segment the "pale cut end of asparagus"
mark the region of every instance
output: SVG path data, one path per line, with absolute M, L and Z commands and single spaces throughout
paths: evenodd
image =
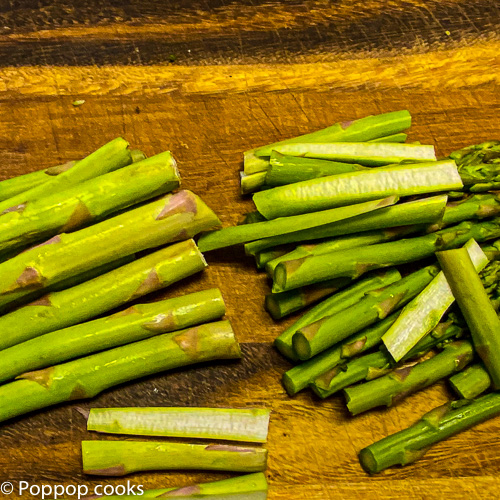
M 103 433 L 152 436 L 162 436 L 186 438 L 214 439 L 247 442 L 264 443 L 267 439 L 270 416 L 270 410 L 264 409 L 239 409 L 175 407 L 169 408 L 118 408 L 102 409 L 96 408 L 91 410 L 86 429 Z
M 447 280 L 442 270 L 423 291 L 405 307 L 399 317 L 382 338 L 383 343 L 395 361 L 399 361 L 424 337 L 435 328 L 445 313 L 455 300 Z M 488 263 L 488 258 L 476 241 L 472 238 L 465 245 L 474 266 L 479 273 Z

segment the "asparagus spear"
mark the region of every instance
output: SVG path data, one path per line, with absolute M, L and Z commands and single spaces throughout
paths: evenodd
M 264 172 L 268 169 L 269 165 L 269 158 L 263 157 L 257 157 L 255 154 L 255 149 L 244 152 L 244 169 L 243 174 L 250 176 L 253 174 L 258 173 Z
M 283 355 L 293 360 L 298 360 L 297 356 L 293 349 L 292 342 L 293 335 L 300 328 L 324 317 L 347 308 L 359 301 L 367 292 L 371 291 L 400 280 L 401 276 L 397 270 L 393 269 L 389 269 L 384 272 L 370 275 L 323 301 L 303 315 L 300 319 L 288 328 L 279 336 L 275 340 L 274 344 Z
M 267 462 L 267 450 L 263 448 L 228 445 L 200 445 L 192 444 L 145 441 L 82 441 L 82 448 L 83 470 L 85 474 L 104 476 L 122 476 L 133 472 L 155 470 L 213 470 L 243 472 L 256 472 L 265 470 Z
M 240 172 L 240 182 L 241 194 L 243 195 L 252 193 L 256 191 L 265 184 L 266 180 L 266 175 L 267 171 L 263 171 L 250 174 L 247 174 L 243 172 Z
M 173 283 L 202 270 L 206 267 L 206 263 L 193 240 L 187 240 L 164 248 L 105 274 L 73 287 L 45 295 L 34 302 L 0 317 L 0 349 L 4 349 L 52 331 L 61 329 L 88 320 L 147 294 L 168 286 Z
M 87 429 L 104 433 L 150 436 L 163 436 L 185 438 L 213 439 L 246 442 L 265 443 L 267 439 L 270 416 L 270 411 L 266 409 L 238 409 L 183 407 L 159 408 L 117 408 L 91 409 L 87 423 Z
M 121 214 L 94 225 L 69 234 L 62 234 L 5 262 L 0 265 L 0 304 L 5 304 L 18 299 L 33 290 L 45 288 L 57 282 L 123 256 L 170 242 L 189 238 L 201 231 L 209 229 L 220 224 L 217 216 L 195 195 L 189 191 L 182 191 Z
M 299 359 L 306 360 L 312 357 L 353 334 L 373 324 L 379 319 L 384 318 L 407 303 L 428 285 L 440 270 L 435 266 L 428 266 L 396 282 L 377 290 L 373 290 L 368 293 L 360 300 L 346 309 L 328 315 L 308 325 L 302 327 L 293 334 L 293 347 Z
M 427 360 L 413 365 L 400 367 L 387 375 L 363 384 L 350 387 L 345 390 L 347 406 L 351 414 L 355 415 L 379 406 L 390 406 L 400 401 L 409 395 L 461 370 L 473 360 L 474 350 L 471 343 L 465 340 L 459 340 L 445 345 L 442 352 Z
M 260 239 L 245 245 L 245 251 L 247 255 L 253 255 L 257 252 L 278 245 L 300 241 L 314 240 L 381 229 L 407 225 L 433 223 L 441 219 L 445 210 L 447 197 L 442 195 L 400 204 L 378 210 L 374 213 L 370 213 L 351 218 L 347 220 L 275 237 Z
M 394 360 L 399 361 L 428 333 L 433 330 L 455 300 L 444 273 L 440 272 L 425 289 L 406 306 L 396 321 L 383 336 L 382 341 Z M 465 244 L 465 248 L 471 258 L 475 269 L 479 272 L 487 265 L 488 259 L 475 240 L 471 240 Z
M 291 251 L 293 247 L 284 245 L 277 247 L 258 252 L 255 256 L 256 265 L 258 269 L 263 269 L 266 265 L 269 262 L 284 255 L 285 255 Z
M 453 161 L 436 162 L 393 166 L 382 168 L 336 175 L 300 182 L 291 185 L 281 186 L 257 193 L 252 197 L 259 212 L 268 219 L 294 215 L 348 205 L 393 195 L 404 196 L 461 188 L 462 184 L 456 166 Z
M 228 227 L 221 230 L 202 235 L 198 242 L 198 246 L 202 252 L 248 242 L 263 237 L 275 236 L 330 223 L 349 218 L 392 205 L 397 202 L 397 197 L 391 196 L 386 198 L 358 204 L 346 207 L 342 207 L 309 214 L 305 214 L 250 224 Z
M 179 367 L 211 360 L 241 358 L 241 353 L 229 322 L 221 321 L 191 328 L 174 333 L 163 334 L 144 340 L 34 372 L 23 374 L 16 381 L 0 386 L 0 422 L 36 410 L 63 402 L 93 397 L 104 390 L 120 384 L 146 376 Z
M 432 256 L 435 252 L 455 248 L 463 245 L 472 238 L 480 242 L 500 237 L 500 216 L 483 222 L 465 222 L 431 234 L 358 248 L 355 253 L 349 250 L 342 251 L 290 261 L 281 262 L 275 269 L 273 291 L 277 293 L 291 289 L 308 285 L 323 280 L 333 279 L 344 276 L 355 278 L 370 270 L 408 263 Z
M 53 193 L 50 192 L 34 201 L 21 205 L 17 210 L 4 214 L 0 219 L 0 252 L 22 247 L 42 238 L 48 238 L 62 232 L 69 232 L 109 215 L 119 210 L 173 190 L 179 186 L 180 180 L 175 161 L 168 151 L 145 160 L 76 185 L 62 191 Z
M 462 248 L 456 250 L 436 253 L 445 276 L 470 329 L 476 351 L 483 361 L 491 377 L 493 388 L 498 389 L 500 385 L 500 321 L 491 303 L 466 249 Z
M 123 138 L 117 138 L 103 146 L 99 149 L 82 160 L 78 161 L 66 170 L 53 177 L 45 183 L 38 185 L 27 191 L 22 192 L 17 195 L 0 202 L 0 214 L 7 213 L 12 210 L 16 210 L 22 205 L 46 195 L 47 193 L 60 191 L 79 183 L 125 166 L 132 162 L 131 154 L 128 148 L 128 144 Z
M 491 378 L 482 363 L 478 363 L 471 365 L 464 370 L 450 377 L 449 381 L 452 388 L 457 395 L 461 398 L 470 400 L 475 398 L 487 390 L 491 385 Z
M 473 401 L 465 400 L 447 403 L 426 413 L 420 420 L 408 428 L 385 438 L 363 449 L 359 454 L 359 460 L 364 470 L 370 473 L 377 473 L 394 465 L 406 465 L 414 462 L 424 455 L 430 446 L 484 421 L 500 414 L 500 393 L 492 393 Z
M 286 292 L 275 294 L 268 294 L 265 298 L 265 308 L 274 319 L 278 320 L 295 312 L 336 292 L 347 285 L 352 281 L 348 278 L 340 278 L 340 279 L 322 282 L 308 287 L 300 288 Z
M 0 351 L 0 382 L 4 382 L 28 371 L 32 371 L 96 352 L 141 340 L 160 334 L 182 329 L 198 324 L 220 319 L 225 313 L 224 301 L 218 289 L 211 289 L 148 304 L 137 304 L 125 310 L 112 315 L 52 332 Z

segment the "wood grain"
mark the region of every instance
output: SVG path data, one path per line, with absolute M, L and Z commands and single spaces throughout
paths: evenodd
M 163 1 L 0 0 L 0 178 L 4 178 L 80 157 L 119 134 L 150 155 L 170 148 L 177 158 L 185 187 L 198 192 L 219 214 L 225 226 L 237 223 L 253 204 L 238 195 L 238 172 L 241 168 L 241 153 L 246 149 L 310 131 L 338 121 L 407 107 L 414 117 L 409 139 L 435 143 L 441 156 L 458 147 L 500 137 L 498 114 L 500 107 L 500 16 L 498 4 L 485 1 L 390 0 L 344 1 L 296 0 L 287 3 L 259 0 Z M 94 485 L 101 482 L 81 475 L 80 440 L 105 438 L 87 432 L 76 407 L 150 405 L 267 406 L 273 409 L 270 439 L 270 500 L 356 498 L 496 498 L 500 484 L 499 418 L 437 445 L 417 464 L 369 478 L 361 469 L 355 456 L 362 447 L 415 421 L 421 414 L 452 396 L 440 383 L 390 409 L 350 418 L 340 397 L 321 402 L 307 393 L 288 399 L 280 384 L 281 374 L 290 366 L 269 344 L 294 318 L 275 324 L 263 310 L 263 296 L 269 289 L 265 277 L 256 272 L 252 261 L 238 248 L 208 253 L 209 269 L 151 298 L 167 297 L 214 286 L 220 287 L 228 304 L 228 315 L 246 354 L 241 362 L 215 363 L 154 377 L 106 392 L 91 402 L 60 406 L 0 425 L 0 480 Z M 146 473 L 104 482 L 114 484 L 130 482 L 156 488 L 224 478 L 223 474 L 183 473 Z M 86 100 L 78 109 L 71 105 L 76 98 Z

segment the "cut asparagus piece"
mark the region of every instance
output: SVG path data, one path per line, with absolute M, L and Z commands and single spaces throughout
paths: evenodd
M 459 397 L 465 399 L 473 399 L 485 392 L 491 385 L 491 379 L 486 369 L 481 363 L 477 363 L 468 367 L 462 371 L 450 377 L 449 381 L 452 388 Z
M 240 186 L 242 195 L 249 194 L 259 190 L 261 186 L 265 185 L 266 177 L 266 171 L 249 174 L 245 174 L 244 172 L 240 172 Z
M 120 384 L 146 376 L 179 367 L 211 360 L 241 358 L 241 353 L 230 324 L 226 321 L 220 321 L 176 332 L 161 335 L 65 363 L 41 370 L 21 375 L 16 381 L 0 386 L 0 422 L 29 412 L 64 402 L 93 397 L 104 390 Z
M 399 361 L 426 335 L 435 328 L 455 300 L 444 273 L 441 271 L 423 291 L 405 307 L 396 321 L 384 335 L 382 339 L 383 343 L 395 361 Z M 475 269 L 479 272 L 487 265 L 488 259 L 475 240 L 471 240 L 465 244 L 465 248 L 472 260 Z
M 269 158 L 264 157 L 260 158 L 255 155 L 255 149 L 244 152 L 244 174 L 249 175 L 266 171 L 269 166 Z
M 190 191 L 181 191 L 113 217 L 99 223 L 72 233 L 59 235 L 44 243 L 0 264 L 0 305 L 4 305 L 28 294 L 33 290 L 39 290 L 70 277 L 129 254 L 155 247 L 171 242 L 190 238 L 201 231 L 210 229 L 220 224 L 216 215 L 202 200 Z
M 384 272 L 370 275 L 323 301 L 303 315 L 300 319 L 288 328 L 280 335 L 276 338 L 274 344 L 283 355 L 292 360 L 299 359 L 293 349 L 292 342 L 293 336 L 297 330 L 326 316 L 338 312 L 351 306 L 360 300 L 367 292 L 378 289 L 402 279 L 400 273 L 395 269 L 389 269 Z
M 178 407 L 168 408 L 97 408 L 91 410 L 86 429 L 104 433 L 151 436 L 162 436 L 186 438 L 212 439 L 261 443 L 265 443 L 267 439 L 270 416 L 270 411 L 266 409 L 239 409 Z
M 52 332 L 0 351 L 0 382 L 4 382 L 24 373 L 60 363 L 96 352 L 152 337 L 156 335 L 186 328 L 195 325 L 219 319 L 226 313 L 223 299 L 218 289 L 211 289 L 148 304 L 137 304 L 125 310 L 112 315 Z
M 82 448 L 83 470 L 85 474 L 104 476 L 121 476 L 140 471 L 163 470 L 212 470 L 242 472 L 257 472 L 266 470 L 267 458 L 267 450 L 263 448 L 228 445 L 201 445 L 191 444 L 147 441 L 82 441 Z
M 379 289 L 368 292 L 361 300 L 349 307 L 336 313 L 324 317 L 308 325 L 302 327 L 293 334 L 293 347 L 299 359 L 307 360 L 353 334 L 373 324 L 378 320 L 384 318 L 407 303 L 425 288 L 437 274 L 440 270 L 435 266 L 428 266 L 396 282 Z
M 391 196 L 386 198 L 358 204 L 346 207 L 342 207 L 309 214 L 305 214 L 250 224 L 229 227 L 202 235 L 198 242 L 199 249 L 203 252 L 248 242 L 263 237 L 275 236 L 326 224 L 353 217 L 383 208 L 392 205 L 398 201 L 397 197 Z
M 265 308 L 274 319 L 278 320 L 304 308 L 311 304 L 336 292 L 347 285 L 352 281 L 348 278 L 339 278 L 341 279 L 322 282 L 311 286 L 297 289 L 277 294 L 268 294 L 265 298 Z
M 379 406 L 390 406 L 399 402 L 407 396 L 457 372 L 461 370 L 471 362 L 474 356 L 474 350 L 471 343 L 465 340 L 461 340 L 445 345 L 442 352 L 427 360 L 416 364 L 401 367 L 382 377 L 363 384 L 350 387 L 344 390 L 349 411 L 355 415 Z
M 399 226 L 419 224 L 434 223 L 441 220 L 446 206 L 447 196 L 440 195 L 420 200 L 399 204 L 346 220 L 330 224 L 271 238 L 260 239 L 245 245 L 245 251 L 247 255 L 253 255 L 257 252 L 275 246 L 293 242 L 314 240 L 351 234 Z
M 268 249 L 258 253 L 255 256 L 256 265 L 258 269 L 263 269 L 267 263 L 288 253 L 293 249 L 293 247 L 287 246 L 282 246 L 274 248 Z
M 407 465 L 421 458 L 432 445 L 495 416 L 500 415 L 500 393 L 492 393 L 473 401 L 460 401 L 447 403 L 426 413 L 420 420 L 408 428 L 385 438 L 361 450 L 359 457 L 361 465 L 365 471 L 374 474 L 394 465 Z
M 45 183 L 38 185 L 27 191 L 22 192 L 12 197 L 0 202 L 0 214 L 7 213 L 12 210 L 17 210 L 19 206 L 44 196 L 50 192 L 54 193 L 70 187 L 81 182 L 94 178 L 114 170 L 124 167 L 132 162 L 131 152 L 128 148 L 128 144 L 123 138 L 117 138 L 103 146 L 99 149 L 82 160 L 76 162 L 68 168 L 57 175 L 52 177 Z
M 193 240 L 187 240 L 164 248 L 114 270 L 71 288 L 53 292 L 40 298 L 34 302 L 0 317 L 0 349 L 4 349 L 52 331 L 61 329 L 88 320 L 147 294 L 160 289 L 202 270 L 206 267 L 206 263 Z
M 465 248 L 461 248 L 444 252 L 437 253 L 437 257 L 451 289 L 469 327 L 476 351 L 484 363 L 492 380 L 493 389 L 500 389 L 500 321 L 490 301 L 479 276 Z
M 5 214 L 0 219 L 0 252 L 23 247 L 44 238 L 48 238 L 62 232 L 70 232 L 94 222 L 122 209 L 173 190 L 179 186 L 180 178 L 175 161 L 169 151 L 120 169 L 83 182 L 62 191 L 50 192 L 34 201 L 20 205 L 16 210 Z
M 479 242 L 500 237 L 500 217 L 482 222 L 466 222 L 426 235 L 362 247 L 353 252 L 349 250 L 335 252 L 328 254 L 308 257 L 291 261 L 285 261 L 278 264 L 275 268 L 273 290 L 276 293 L 308 285 L 319 281 L 345 277 L 355 278 L 370 270 L 413 262 L 432 256 L 435 252 L 460 247 L 472 238 Z

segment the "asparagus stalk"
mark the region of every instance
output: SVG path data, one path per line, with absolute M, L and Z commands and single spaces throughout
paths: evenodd
M 126 255 L 158 246 L 170 242 L 189 238 L 201 231 L 209 229 L 219 224 L 219 220 L 212 210 L 205 205 L 201 199 L 189 191 L 182 191 L 121 214 L 84 229 L 68 234 L 61 234 L 43 244 L 26 251 L 0 265 L 0 304 L 5 304 L 16 300 L 32 291 L 44 288 L 76 274 L 82 273 L 92 268 Z
M 246 442 L 265 443 L 267 439 L 270 416 L 270 411 L 266 409 L 237 409 L 176 407 L 172 408 L 117 408 L 91 409 L 86 429 L 103 433 L 150 436 L 163 436 L 185 438 L 213 439 Z
M 64 402 L 93 397 L 104 390 L 120 384 L 146 376 L 186 365 L 219 359 L 234 359 L 242 356 L 230 324 L 226 321 L 221 321 L 157 336 L 41 370 L 21 375 L 16 381 L 0 386 L 0 422 L 29 412 Z
M 265 308 L 274 319 L 278 320 L 306 307 L 311 304 L 336 292 L 347 285 L 352 281 L 348 278 L 340 278 L 340 279 L 322 282 L 311 286 L 297 289 L 286 292 L 275 294 L 268 294 L 265 298 Z
M 205 268 L 206 263 L 193 240 L 186 240 L 162 249 L 102 275 L 73 287 L 50 293 L 27 305 L 0 317 L 0 349 L 5 349 L 38 336 L 88 320 L 145 295 L 168 286 Z
M 248 242 L 263 237 L 270 237 L 331 223 L 383 208 L 392 205 L 397 202 L 397 197 L 391 196 L 383 199 L 375 200 L 350 206 L 337 208 L 309 214 L 305 214 L 250 224 L 229 227 L 202 235 L 198 242 L 199 249 L 203 252 Z
M 408 428 L 385 438 L 361 450 L 359 457 L 360 462 L 364 470 L 370 473 L 377 473 L 394 465 L 406 465 L 414 462 L 423 456 L 432 445 L 484 421 L 500 414 L 500 393 L 491 393 L 476 400 L 451 402 L 434 409 L 427 413 L 417 422 Z
M 309 359 L 340 341 L 386 317 L 391 313 L 406 304 L 429 284 L 439 271 L 436 266 L 428 266 L 396 282 L 377 290 L 373 290 L 368 293 L 360 300 L 346 309 L 328 315 L 308 325 L 302 327 L 294 333 L 292 343 L 295 351 L 299 359 L 305 360 Z
M 180 180 L 175 161 L 169 151 L 145 160 L 92 179 L 59 192 L 52 193 L 22 205 L 17 210 L 4 214 L 0 219 L 0 251 L 6 251 L 24 246 L 35 241 L 53 236 L 61 232 L 69 232 L 107 216 L 114 212 L 173 190 L 179 186 Z
M 401 276 L 397 270 L 393 269 L 389 269 L 384 272 L 370 275 L 323 301 L 314 307 L 305 314 L 296 322 L 288 328 L 279 336 L 275 340 L 274 344 L 283 355 L 292 360 L 297 360 L 298 358 L 292 346 L 292 338 L 296 331 L 305 326 L 330 314 L 333 314 L 349 307 L 357 302 L 369 291 L 375 290 L 400 280 Z
M 160 470 L 212 470 L 242 472 L 257 472 L 265 470 L 267 462 L 267 450 L 263 448 L 228 445 L 200 445 L 192 444 L 146 441 L 82 441 L 82 448 L 83 470 L 85 474 L 104 476 L 121 476 L 139 471 Z
M 250 176 L 254 174 L 264 172 L 268 170 L 269 164 L 269 158 L 263 157 L 257 157 L 255 154 L 255 149 L 244 152 L 244 169 L 243 174 Z
M 198 324 L 220 319 L 225 313 L 224 301 L 218 289 L 211 289 L 148 304 L 137 304 L 125 310 L 112 315 L 52 332 L 0 351 L 0 382 L 4 382 L 24 373 L 60 363 L 96 352 L 141 340 L 160 334 L 182 329 Z
M 470 400 L 475 398 L 487 390 L 491 385 L 491 379 L 485 367 L 480 362 L 475 364 L 471 365 L 462 371 L 450 377 L 449 381 L 452 388 L 457 395 L 461 398 Z
M 407 225 L 434 223 L 441 219 L 445 210 L 447 196 L 440 195 L 420 200 L 399 204 L 346 220 L 330 224 L 271 238 L 260 239 L 245 245 L 245 252 L 249 255 L 253 255 L 257 252 L 268 248 L 287 243 L 320 239 L 381 229 Z
M 263 171 L 250 174 L 247 174 L 243 172 L 240 172 L 240 184 L 241 194 L 243 195 L 252 193 L 256 191 L 265 184 L 266 180 L 266 175 L 267 171 Z
M 282 262 L 275 268 L 273 290 L 276 293 L 308 285 L 319 281 L 345 277 L 355 278 L 370 270 L 413 262 L 431 256 L 436 252 L 459 247 L 463 245 L 472 238 L 480 242 L 498 238 L 500 234 L 500 216 L 483 222 L 464 222 L 437 232 L 416 237 L 362 247 L 353 252 L 348 250 L 294 260 Z
M 456 250 L 437 253 L 437 257 L 452 291 L 469 327 L 476 351 L 483 361 L 491 377 L 493 388 L 498 389 L 500 385 L 500 321 L 491 303 L 466 249 L 462 248 Z
M 21 206 L 29 202 L 44 196 L 48 193 L 60 191 L 79 183 L 117 169 L 124 167 L 132 162 L 131 154 L 128 148 L 128 144 L 123 138 L 117 138 L 103 146 L 99 149 L 85 158 L 73 164 L 71 167 L 55 176 L 46 182 L 36 186 L 27 191 L 22 192 L 12 197 L 0 202 L 0 214 L 8 213 L 9 211 L 16 210 Z
M 394 360 L 399 361 L 427 334 L 432 331 L 455 300 L 444 273 L 441 271 L 423 291 L 405 307 L 396 321 L 383 336 L 382 341 Z M 487 265 L 488 259 L 475 240 L 471 240 L 465 244 L 465 248 L 471 258 L 475 269 L 479 272 Z
M 258 252 L 255 256 L 256 265 L 258 269 L 263 269 L 267 264 L 267 263 L 288 253 L 293 249 L 288 246 L 281 246 L 269 249 Z
M 355 415 L 379 406 L 390 406 L 400 401 L 409 395 L 461 370 L 470 363 L 474 355 L 474 350 L 471 343 L 465 340 L 459 340 L 445 345 L 442 352 L 427 360 L 413 365 L 400 367 L 387 375 L 363 384 L 350 387 L 345 390 L 347 406 L 351 414 Z

